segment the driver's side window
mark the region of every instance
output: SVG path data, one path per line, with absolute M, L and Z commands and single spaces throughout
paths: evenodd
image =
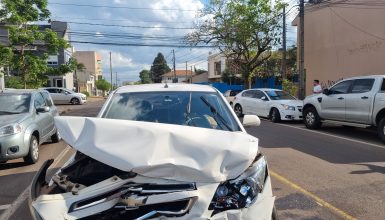
M 352 83 L 352 80 L 346 80 L 348 81 L 344 81 L 337 84 L 331 88 L 330 87 L 329 94 L 344 94 L 348 93 L 349 90 Z
M 34 100 L 34 104 L 35 108 L 38 108 L 46 106 L 46 105 L 45 101 L 43 97 L 40 93 L 36 93 L 35 96 Z

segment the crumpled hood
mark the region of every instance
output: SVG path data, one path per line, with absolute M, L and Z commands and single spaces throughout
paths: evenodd
M 0 127 L 1 127 L 16 123 L 23 121 L 28 115 L 30 113 L 23 113 L 19 114 L 14 114 L 4 115 L 0 115 Z
M 131 171 L 147 177 L 170 179 L 181 181 L 208 183 L 220 182 L 238 177 L 252 163 L 258 153 L 258 139 L 243 132 L 232 132 L 201 128 L 157 123 L 109 119 L 76 117 L 67 117 L 55 117 L 55 123 L 62 138 L 72 147 L 88 156 L 108 165 L 124 171 Z

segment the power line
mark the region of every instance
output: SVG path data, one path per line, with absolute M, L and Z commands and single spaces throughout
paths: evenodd
M 96 23 L 80 22 L 66 22 L 71 24 L 86 25 L 97 26 L 114 27 L 122 27 L 135 28 L 152 29 L 178 29 L 191 30 L 196 28 L 177 27 L 173 27 L 159 26 L 147 26 L 131 25 L 127 25 L 109 24 Z
M 120 9 L 139 10 L 153 10 L 158 11 L 156 10 L 165 11 L 178 11 L 195 12 L 199 12 L 196 10 L 190 9 L 186 9 L 168 8 L 158 8 L 142 7 L 138 7 L 120 6 L 102 5 L 81 4 L 67 3 L 66 3 L 51 2 L 48 4 L 55 5 L 69 6 L 84 7 L 101 8 Z
M 70 43 L 87 44 L 103 45 L 120 46 L 128 46 L 147 47 L 169 47 L 174 48 L 172 47 L 183 48 L 212 48 L 215 46 L 203 45 L 197 45 L 193 46 L 187 45 L 181 45 L 163 44 L 146 44 L 130 43 L 126 43 L 108 42 L 103 42 L 85 41 L 81 41 L 71 40 Z
M 114 21 L 118 22 L 127 21 L 131 21 L 136 23 L 140 22 L 138 23 L 191 23 L 191 21 L 159 21 L 161 20 L 155 21 L 157 20 L 151 21 L 136 20 L 124 19 L 108 19 L 96 18 L 72 17 L 60 17 L 62 16 L 56 17 L 52 17 L 51 20 L 59 20 L 63 19 L 70 20 L 68 19 L 77 20 L 82 20 L 95 21 L 99 20 L 100 21 Z

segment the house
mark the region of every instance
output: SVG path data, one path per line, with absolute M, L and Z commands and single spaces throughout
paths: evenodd
M 226 58 L 223 54 L 217 53 L 218 54 L 213 54 L 208 57 L 208 81 L 211 82 L 222 82 L 222 74 L 224 71 L 226 67 Z
M 385 64 L 384 60 L 385 48 L 385 8 L 376 6 L 377 0 L 365 0 L 365 5 L 362 5 L 363 0 L 356 0 L 342 1 L 332 0 L 324 3 L 316 4 L 307 4 L 305 8 L 304 39 L 304 64 L 306 76 L 306 95 L 312 94 L 312 83 L 314 79 L 320 80 L 322 87 L 327 88 L 339 80 L 347 77 L 378 74 L 385 74 Z M 298 16 L 291 24 L 298 27 L 297 33 L 300 33 Z M 298 42 L 298 48 L 300 48 L 300 42 Z
M 178 79 L 174 82 L 181 83 L 187 83 L 191 82 L 191 78 L 196 74 L 192 71 L 190 70 L 177 70 L 174 72 L 175 71 L 171 71 L 162 75 L 162 82 L 165 83 L 173 83 L 175 78 Z
M 77 51 L 72 55 L 77 59 L 78 63 L 82 63 L 86 68 L 82 71 L 76 71 L 75 76 L 75 84 L 76 90 L 80 92 L 87 91 L 89 94 L 98 95 L 96 90 L 95 83 L 97 80 L 102 79 L 102 60 L 101 55 L 94 51 Z
M 57 67 L 68 62 L 71 57 L 73 52 L 73 48 L 66 48 L 68 49 L 63 49 L 58 52 L 58 54 L 53 54 L 49 56 L 47 61 L 47 65 L 53 67 Z M 72 90 L 73 88 L 73 73 L 68 73 L 63 76 L 50 76 L 47 82 L 47 86 L 60 87 L 66 88 Z M 57 33 L 59 37 L 66 39 L 64 40 L 69 40 L 68 26 L 67 22 L 53 21 L 46 25 L 40 25 L 38 26 L 41 31 L 47 28 L 51 29 Z M 9 31 L 6 24 L 2 24 L 0 27 L 0 36 L 1 34 L 0 43 L 1 45 L 8 46 L 9 44 Z M 29 50 L 36 51 L 36 54 L 44 54 L 44 43 L 38 41 L 34 43 L 34 45 L 27 48 Z

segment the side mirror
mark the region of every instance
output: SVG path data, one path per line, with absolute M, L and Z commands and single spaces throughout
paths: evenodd
M 323 94 L 328 95 L 329 95 L 329 91 L 330 93 L 329 89 L 324 89 L 323 92 Z
M 266 101 L 268 101 L 268 98 L 265 96 L 264 95 L 261 99 L 261 100 Z
M 49 112 L 50 111 L 50 107 L 46 106 L 44 106 L 42 107 L 36 108 L 36 112 L 38 113 L 42 113 Z
M 255 115 L 244 115 L 243 120 L 243 126 L 247 127 L 254 126 L 260 126 L 261 122 L 259 117 Z

